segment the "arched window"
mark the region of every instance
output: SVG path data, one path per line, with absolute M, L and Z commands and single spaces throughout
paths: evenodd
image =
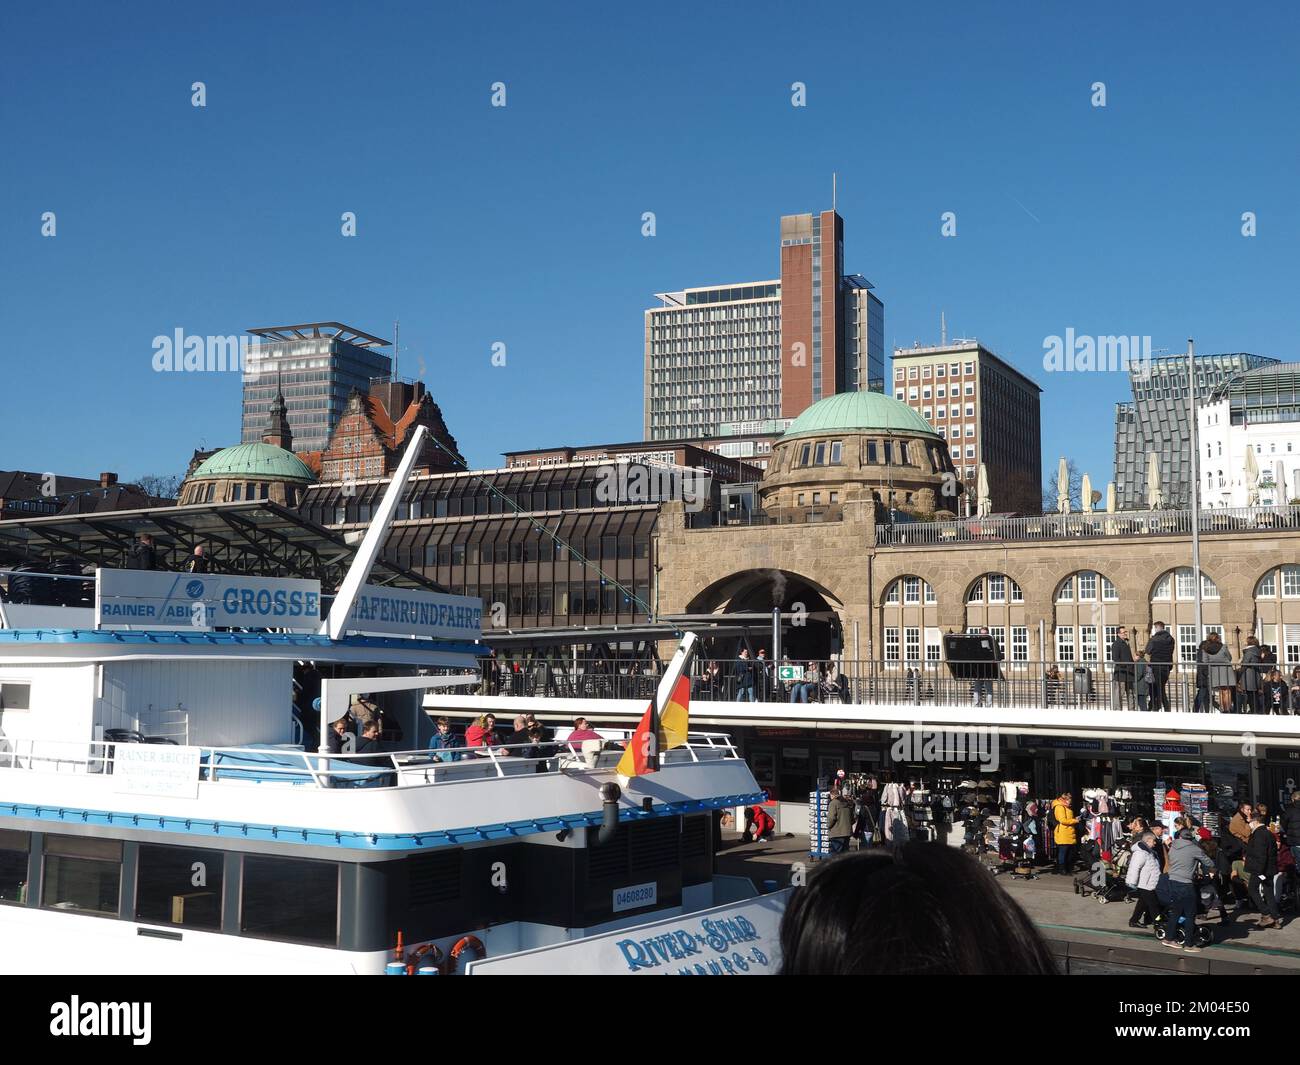
M 1195 576 L 1191 567 L 1180 567 L 1161 574 L 1153 584 L 1150 599 L 1152 621 L 1163 621 L 1176 640 L 1178 660 L 1184 663 L 1195 663 L 1198 644 L 1212 631 L 1225 636 L 1220 611 L 1220 595 L 1217 585 L 1209 575 L 1201 571 L 1202 625 L 1198 635 L 1195 622 Z M 1139 638 L 1134 640 L 1135 647 L 1140 643 L 1145 646 L 1145 634 L 1138 634 Z
M 1047 655 L 1061 665 L 1070 665 L 1111 661 L 1111 650 L 1122 622 L 1122 606 L 1117 588 L 1109 578 L 1097 571 L 1081 570 L 1066 576 L 1057 586 L 1053 604 L 1053 636 Z
M 910 575 L 897 578 L 886 587 L 881 609 L 882 661 L 887 665 L 902 668 L 924 662 L 937 663 L 942 660 L 942 631 L 939 626 L 937 595 L 930 583 L 917 576 Z
M 1256 620 L 1256 634 L 1262 644 L 1275 648 L 1278 662 L 1289 667 L 1287 671 L 1300 664 L 1300 565 L 1286 565 L 1269 570 L 1258 581 L 1255 590 Z
M 986 573 L 977 578 L 966 591 L 966 630 L 970 633 L 986 626 L 997 641 L 1008 668 L 1015 668 L 1015 663 L 1029 663 L 1029 631 L 1022 588 L 1014 579 L 1004 573 Z

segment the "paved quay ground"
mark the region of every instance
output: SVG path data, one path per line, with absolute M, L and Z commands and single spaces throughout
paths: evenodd
M 1215 943 L 1199 954 L 1185 956 L 1159 944 L 1151 933 L 1126 927 L 1132 912 L 1132 903 L 1101 904 L 1093 898 L 1075 895 L 1071 879 L 1047 874 L 1028 881 L 1000 874 L 997 881 L 1025 910 L 1044 933 L 1063 968 L 1072 975 L 1140 973 L 1233 974 L 1295 974 L 1300 972 L 1300 918 L 1291 918 L 1284 929 L 1256 929 L 1257 914 L 1246 913 L 1222 926 L 1217 916 L 1202 920 L 1215 930 Z M 779 887 L 788 886 L 797 862 L 811 869 L 807 838 L 798 836 L 779 838 L 770 844 L 744 844 L 738 837 L 726 836 L 718 855 L 718 873 L 748 877 L 760 888 L 764 881 L 775 881 Z

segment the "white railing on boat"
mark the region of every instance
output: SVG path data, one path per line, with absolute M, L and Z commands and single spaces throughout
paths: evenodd
M 188 749 L 197 752 L 199 782 L 263 785 L 313 786 L 318 788 L 389 787 L 447 783 L 468 779 L 501 779 L 529 774 L 558 774 L 578 770 L 615 770 L 632 732 L 605 729 L 601 740 L 532 742 L 449 748 L 336 754 L 274 746 L 258 747 L 198 746 Z M 113 775 L 118 746 L 133 746 L 119 741 L 57 741 L 38 739 L 11 739 L 0 752 L 0 770 Z M 728 734 L 691 731 L 685 744 L 661 752 L 660 763 L 666 767 L 740 758 Z

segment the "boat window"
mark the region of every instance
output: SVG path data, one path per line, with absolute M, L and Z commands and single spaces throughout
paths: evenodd
M 26 900 L 26 892 L 28 877 L 30 835 L 26 832 L 7 830 L 0 830 L 0 903 L 24 904 Z
M 30 710 L 30 683 L 26 682 L 7 681 L 0 685 L 0 710 Z
M 122 854 L 122 841 L 84 837 L 51 835 L 45 837 L 42 907 L 117 916 L 119 907 Z
M 219 931 L 221 925 L 224 852 L 184 847 L 142 844 L 139 849 L 135 917 L 140 921 Z
M 334 863 L 255 856 L 244 857 L 242 902 L 240 924 L 242 933 L 249 936 L 332 946 L 338 943 L 338 868 Z

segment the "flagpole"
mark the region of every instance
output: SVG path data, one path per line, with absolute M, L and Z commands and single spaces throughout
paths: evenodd
M 1196 402 L 1196 382 L 1193 339 L 1188 339 L 1188 356 L 1191 464 L 1191 491 L 1190 495 L 1192 540 L 1192 564 L 1195 586 L 1195 641 L 1197 645 L 1205 638 L 1202 625 L 1202 587 L 1200 557 L 1199 516 L 1199 449 Z

